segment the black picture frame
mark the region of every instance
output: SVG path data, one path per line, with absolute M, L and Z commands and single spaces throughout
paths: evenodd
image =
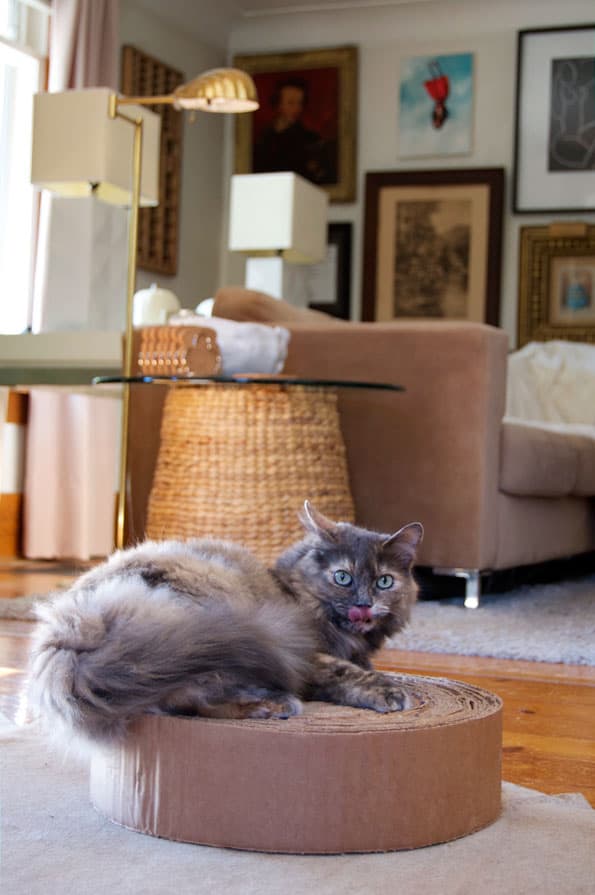
M 593 161 L 595 153 L 595 106 L 595 65 L 593 48 L 595 44 L 595 25 L 591 23 L 519 31 L 517 37 L 517 56 L 513 182 L 512 187 L 512 209 L 515 214 L 558 214 L 594 211 Z M 584 114 L 591 115 L 593 126 L 589 131 L 585 127 Z M 564 148 L 572 146 L 572 155 Z
M 309 303 L 309 308 L 326 313 L 337 318 L 350 320 L 351 299 L 352 227 L 351 222 L 337 222 L 328 224 L 327 239 L 327 245 L 335 247 L 335 252 L 331 254 L 323 264 L 331 264 L 333 254 L 335 267 L 331 274 L 335 285 L 334 296 L 328 300 L 321 300 Z

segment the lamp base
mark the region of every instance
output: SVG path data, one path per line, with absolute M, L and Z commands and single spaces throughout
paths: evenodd
M 271 257 L 249 257 L 246 262 L 245 282 L 246 288 L 266 293 L 277 299 L 282 299 L 297 307 L 307 308 L 312 299 L 308 265 L 290 264 L 278 255 Z

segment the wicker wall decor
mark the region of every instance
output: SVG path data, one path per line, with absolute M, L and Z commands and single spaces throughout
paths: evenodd
M 168 105 L 158 105 L 149 107 L 161 117 L 161 138 L 159 206 L 140 209 L 137 263 L 140 268 L 168 275 L 176 275 L 178 262 L 180 188 L 182 151 L 183 117 L 181 112 Z M 137 96 L 151 96 L 169 94 L 186 80 L 184 74 L 130 45 L 122 47 L 121 68 L 121 90 L 124 95 Z

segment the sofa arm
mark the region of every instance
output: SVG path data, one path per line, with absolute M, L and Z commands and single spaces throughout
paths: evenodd
M 426 534 L 418 556 L 421 565 L 488 569 L 494 562 L 497 544 L 496 495 L 498 487 L 500 430 L 505 404 L 508 339 L 505 331 L 481 323 L 417 320 L 386 323 L 354 323 L 347 325 L 288 325 L 292 333 L 285 372 L 307 376 L 390 382 L 405 386 L 405 393 L 342 390 L 340 397 L 341 419 L 346 443 L 357 518 L 361 524 L 387 532 L 415 519 L 423 522 Z

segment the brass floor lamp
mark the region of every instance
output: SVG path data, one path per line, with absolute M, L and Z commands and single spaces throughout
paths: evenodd
M 185 84 L 181 85 L 171 94 L 159 96 L 120 96 L 112 94 L 109 100 L 109 117 L 124 119 L 134 126 L 132 199 L 131 203 L 129 231 L 124 376 L 130 376 L 133 368 L 132 341 L 133 300 L 136 289 L 136 266 L 142 159 L 143 116 L 126 114 L 122 107 L 169 104 L 179 109 L 221 113 L 241 113 L 258 109 L 257 93 L 253 80 L 247 73 L 237 69 L 218 68 L 207 71 Z M 122 424 L 116 534 L 116 547 L 124 546 L 127 470 L 128 434 L 130 403 L 130 386 L 125 383 L 123 389 Z

